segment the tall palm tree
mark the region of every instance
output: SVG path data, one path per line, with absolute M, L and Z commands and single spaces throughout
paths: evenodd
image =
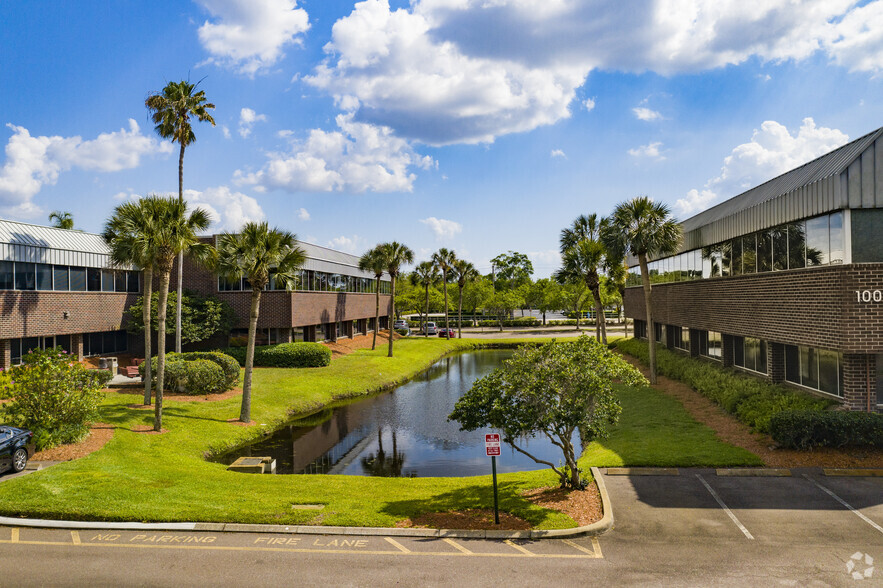
M 432 261 L 439 269 L 442 273 L 442 280 L 444 292 L 445 329 L 445 335 L 449 340 L 449 322 L 448 299 L 447 293 L 448 275 L 452 268 L 457 258 L 453 251 L 441 247 L 432 257 Z
M 622 258 L 626 252 L 637 257 L 640 267 L 644 294 L 650 365 L 650 382 L 656 384 L 656 365 L 655 328 L 652 320 L 651 303 L 651 286 L 648 269 L 648 256 L 657 257 L 670 255 L 676 252 L 681 243 L 682 233 L 681 225 L 671 216 L 670 210 L 664 203 L 655 203 L 647 196 L 640 196 L 619 204 L 615 208 L 607 224 L 602 230 L 602 238 L 613 258 Z
M 215 121 L 208 111 L 215 108 L 214 104 L 206 102 L 205 91 L 194 92 L 199 83 L 193 84 L 183 80 L 179 82 L 169 82 L 161 92 L 149 95 L 145 101 L 145 105 L 152 114 L 152 120 L 155 124 L 155 131 L 163 138 L 179 144 L 178 176 L 179 192 L 179 202 L 183 202 L 183 164 L 185 148 L 197 140 L 189 121 L 191 116 L 201 122 L 208 122 L 215 127 Z M 176 313 L 176 336 L 175 351 L 181 353 L 181 312 L 183 269 L 183 251 L 178 256 L 178 271 Z
M 606 264 L 606 249 L 600 239 L 600 233 L 605 221 L 601 220 L 594 214 L 582 215 L 573 221 L 571 227 L 563 229 L 560 236 L 560 243 L 563 265 L 561 269 L 563 281 L 582 279 L 591 293 L 595 304 L 596 323 L 596 338 L 606 344 L 606 324 L 600 292 L 600 268 Z
M 373 273 L 375 278 L 375 291 L 376 297 L 374 330 L 373 331 L 372 350 L 376 349 L 377 334 L 379 327 L 380 289 L 381 278 L 386 269 L 385 260 L 378 245 L 362 255 L 359 261 L 359 268 L 364 271 L 368 271 Z
M 53 223 L 53 227 L 70 230 L 74 228 L 74 221 L 71 213 L 66 211 L 52 211 L 48 216 L 48 220 Z
M 425 312 L 423 320 L 424 326 L 423 331 L 425 337 L 428 337 L 428 331 L 425 327 L 425 324 L 428 319 L 429 303 L 429 287 L 438 282 L 439 278 L 438 267 L 431 262 L 425 261 L 417 265 L 411 276 L 412 283 L 419 286 L 423 286 L 425 290 Z
M 413 251 L 406 246 L 394 241 L 393 242 L 385 243 L 378 246 L 383 257 L 387 272 L 391 279 L 391 301 L 389 321 L 393 321 L 395 316 L 395 305 L 396 283 L 397 278 L 400 273 L 402 265 L 413 263 Z M 389 324 L 389 336 L 388 357 L 393 357 L 393 334 L 392 323 Z
M 151 302 L 155 256 L 155 247 L 154 236 L 160 232 L 160 228 L 156 226 L 156 221 L 150 199 L 142 199 L 124 203 L 115 208 L 111 218 L 107 220 L 102 235 L 110 250 L 111 264 L 118 267 L 134 265 L 142 270 L 143 292 L 142 316 L 144 327 L 145 370 L 144 405 L 150 405 L 152 393 L 152 367 L 151 363 L 152 347 Z
M 162 416 L 165 364 L 166 309 L 171 271 L 176 257 L 183 252 L 187 252 L 195 261 L 205 264 L 209 264 L 214 252 L 213 246 L 200 242 L 197 233 L 206 230 L 212 222 L 207 211 L 198 208 L 188 215 L 186 203 L 175 199 L 157 196 L 149 196 L 142 199 L 140 204 L 144 207 L 143 215 L 149 222 L 150 233 L 143 238 L 137 238 L 139 254 L 144 256 L 145 261 L 159 276 L 159 290 L 157 323 L 158 341 L 154 430 L 162 431 Z M 116 226 L 116 220 L 112 217 L 108 222 L 109 227 Z M 149 308 L 149 300 L 144 303 Z
M 457 259 L 454 263 L 452 267 L 453 274 L 456 279 L 458 287 L 458 338 L 462 338 L 462 313 L 463 291 L 467 283 L 475 280 L 480 274 L 475 268 L 473 264 L 465 260 Z
M 270 282 L 272 277 L 276 284 L 284 284 L 288 291 L 295 288 L 299 272 L 306 259 L 305 251 L 297 246 L 295 234 L 275 228 L 270 229 L 267 222 L 247 222 L 237 234 L 225 233 L 219 238 L 216 268 L 218 273 L 228 278 L 237 279 L 242 275 L 246 276 L 252 288 L 251 305 L 240 420 L 245 423 L 251 422 L 252 377 L 256 333 L 260 307 L 261 293 Z

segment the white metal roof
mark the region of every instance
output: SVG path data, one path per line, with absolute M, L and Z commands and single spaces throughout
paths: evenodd
M 0 219 L 0 259 L 11 261 L 26 261 L 51 264 L 93 267 L 106 267 L 109 263 L 109 250 L 101 236 L 96 234 L 75 230 L 62 229 Z

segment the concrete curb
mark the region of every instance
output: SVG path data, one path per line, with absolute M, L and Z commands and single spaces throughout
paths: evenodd
M 589 525 L 568 529 L 516 531 L 394 528 L 372 527 L 332 527 L 320 526 L 223 523 L 148 523 L 126 522 L 70 521 L 0 517 L 0 526 L 70 529 L 140 530 L 165 531 L 194 531 L 339 535 L 440 538 L 520 539 L 566 538 L 587 535 L 599 535 L 612 529 L 614 521 L 610 499 L 599 468 L 591 467 L 602 502 L 603 516 L 601 520 Z

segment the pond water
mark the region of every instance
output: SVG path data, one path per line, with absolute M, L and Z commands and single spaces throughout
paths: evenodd
M 459 423 L 446 421 L 456 402 L 479 378 L 490 373 L 512 355 L 511 350 L 483 350 L 449 356 L 436 363 L 426 372 L 388 393 L 348 402 L 295 421 L 256 443 L 239 448 L 220 457 L 219 461 L 228 464 L 243 456 L 271 456 L 277 460 L 277 474 L 334 474 L 408 477 L 485 475 L 491 473 L 491 459 L 485 455 L 484 436 L 493 430 L 459 431 Z M 505 443 L 496 464 L 499 472 L 534 470 L 546 467 L 517 452 Z M 534 438 L 523 444 L 532 454 L 557 464 L 563 459 L 561 452 L 544 438 Z

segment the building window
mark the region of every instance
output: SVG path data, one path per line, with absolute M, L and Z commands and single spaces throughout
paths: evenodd
M 86 268 L 86 276 L 87 290 L 91 292 L 92 291 L 101 291 L 101 270 L 97 268 Z
M 305 341 L 305 328 L 292 328 L 292 342 L 301 342 Z
M 665 344 L 665 339 L 664 334 L 665 330 L 664 326 L 660 323 L 654 322 L 654 338 L 657 343 Z
M 685 327 L 672 327 L 670 331 L 673 337 L 673 346 L 678 349 L 685 351 L 689 351 L 690 347 L 689 334 L 689 328 Z
M 219 276 L 218 281 L 218 287 L 219 291 L 238 291 L 242 290 L 242 282 L 241 278 L 234 279 L 230 279 L 224 276 Z
M 327 340 L 327 331 L 326 326 L 323 322 L 323 324 L 319 324 L 315 326 L 315 342 L 322 342 Z
M 36 279 L 35 264 L 31 263 L 15 262 L 15 289 L 20 290 L 36 290 Z
M 646 322 L 642 320 L 636 319 L 634 321 L 634 338 L 647 339 L 647 335 Z
M 127 338 L 126 331 L 122 330 L 112 331 L 83 334 L 83 356 L 91 356 L 115 353 L 127 352 Z
M 832 351 L 802 346 L 785 345 L 785 355 L 786 381 L 841 397 L 843 396 L 843 377 L 842 354 Z
M 86 291 L 86 287 L 87 275 L 86 268 L 82 267 L 70 267 L 70 291 Z
M 722 337 L 719 332 L 707 331 L 699 331 L 699 355 L 707 357 L 721 362 L 722 356 Z
M 70 289 L 69 272 L 69 268 L 66 266 L 53 266 L 53 286 L 55 291 L 66 291 Z
M 53 266 L 48 264 L 36 264 L 36 290 L 53 290 Z
M 734 338 L 734 346 L 733 350 L 734 358 L 734 365 L 756 372 L 766 374 L 767 372 L 767 345 L 766 341 L 756 338 L 735 336 Z
M 110 270 L 101 270 L 102 291 L 107 292 L 115 292 L 115 279 L 114 272 Z
M 0 261 L 0 289 L 5 290 L 10 290 L 14 289 L 14 263 L 10 261 Z

